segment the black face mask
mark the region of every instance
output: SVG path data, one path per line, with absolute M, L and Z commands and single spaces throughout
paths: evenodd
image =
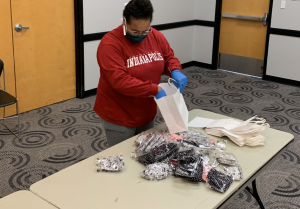
M 137 35 L 135 36 L 131 34 L 128 32 L 126 32 L 126 34 L 123 35 L 129 40 L 132 42 L 136 43 L 140 43 L 150 34 L 144 35 Z M 123 28 L 124 32 L 125 34 L 125 29 L 126 31 L 125 26 L 126 25 L 123 25 Z M 125 23 L 127 26 L 126 20 L 125 18 Z M 150 30 L 151 32 L 151 29 Z
M 125 36 L 126 38 L 135 43 L 141 43 L 148 35 L 149 34 L 145 35 L 138 35 L 134 36 L 129 33 L 128 31 Z

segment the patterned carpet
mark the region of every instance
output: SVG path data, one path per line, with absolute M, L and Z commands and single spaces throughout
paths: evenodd
M 263 202 L 267 208 L 284 209 L 300 208 L 300 96 L 300 88 L 263 81 L 259 79 L 230 73 L 222 71 L 214 71 L 192 67 L 183 70 L 190 80 L 183 94 L 189 110 L 194 109 L 203 109 L 244 120 L 254 115 L 265 117 L 273 128 L 294 134 L 295 140 L 288 150 L 281 156 L 268 168 L 264 171 L 257 180 L 258 190 Z M 92 110 L 95 98 L 95 96 L 84 99 L 74 99 L 28 112 L 21 115 L 21 128 L 23 132 L 21 141 L 14 137 L 2 126 L 0 126 L 0 198 L 18 190 L 27 189 L 34 183 L 54 173 L 101 151 L 107 148 L 105 134 L 100 119 Z M 225 208 L 231 209 L 250 208 L 259 208 L 256 202 L 247 191 L 244 191 Z M 12 127 L 16 127 L 16 120 L 12 119 L 6 123 Z M 156 125 L 164 121 L 159 113 L 156 118 Z M 167 77 L 163 77 L 161 81 L 166 81 Z

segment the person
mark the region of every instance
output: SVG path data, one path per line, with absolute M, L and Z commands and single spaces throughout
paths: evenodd
M 174 53 L 164 35 L 150 26 L 153 16 L 153 7 L 150 0 L 131 0 L 125 7 L 123 14 L 123 24 L 106 34 L 101 41 L 98 47 L 97 54 L 97 59 L 100 69 L 100 76 L 94 108 L 94 110 L 102 119 L 107 139 L 108 145 L 112 146 L 142 132 L 154 127 L 154 119 L 157 113 L 157 106 L 154 98 L 159 99 L 167 95 L 159 85 L 162 74 L 168 75 L 175 80 L 174 84 L 179 88 L 181 94 L 187 83 L 187 78 L 182 72 L 182 68 L 180 62 L 174 55 Z

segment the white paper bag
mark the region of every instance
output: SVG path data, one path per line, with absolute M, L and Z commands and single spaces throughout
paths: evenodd
M 159 99 L 155 100 L 159 108 L 168 128 L 170 133 L 176 133 L 189 130 L 188 129 L 188 110 L 186 104 L 182 95 L 179 88 L 178 90 L 171 82 L 172 78 L 171 80 L 170 78 L 168 83 L 162 83 L 158 85 L 166 92 L 167 96 Z

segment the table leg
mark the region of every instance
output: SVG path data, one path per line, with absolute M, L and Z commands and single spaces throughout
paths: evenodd
M 259 196 L 256 185 L 256 180 L 257 179 L 253 180 L 252 185 L 252 190 L 250 187 L 246 187 L 246 190 L 255 198 L 261 209 L 265 209 L 265 208 Z

